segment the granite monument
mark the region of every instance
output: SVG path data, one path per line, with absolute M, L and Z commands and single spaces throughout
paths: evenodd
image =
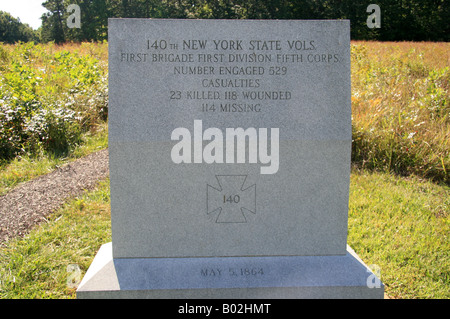
M 351 141 L 350 25 L 348 20 L 330 21 L 109 19 L 109 135 L 112 242 L 102 246 L 77 291 L 78 298 L 383 298 L 383 285 L 373 288 L 374 275 L 347 244 L 347 234 Z

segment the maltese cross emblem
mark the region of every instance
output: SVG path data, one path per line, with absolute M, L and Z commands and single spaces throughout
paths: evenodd
M 256 184 L 250 185 L 246 185 L 247 175 L 215 175 L 217 182 L 213 185 L 207 184 L 207 214 L 210 216 L 216 216 L 215 221 L 217 223 L 246 223 L 247 221 L 246 214 L 256 214 Z

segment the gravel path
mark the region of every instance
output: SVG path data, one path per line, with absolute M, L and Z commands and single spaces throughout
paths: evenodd
M 85 190 L 92 189 L 100 179 L 106 178 L 109 174 L 108 159 L 108 150 L 107 149 L 90 154 L 85 157 L 65 165 L 52 172 L 34 179 L 28 182 L 21 184 L 6 194 L 0 197 L 0 245 L 4 245 L 9 239 L 19 236 L 24 236 L 35 225 L 45 220 L 46 216 L 54 211 L 58 208 L 69 198 L 79 195 Z

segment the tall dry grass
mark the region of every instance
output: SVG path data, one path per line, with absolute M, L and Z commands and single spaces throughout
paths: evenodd
M 361 167 L 394 172 L 401 175 L 413 174 L 440 182 L 450 183 L 449 173 L 450 165 L 450 43 L 372 42 L 358 42 L 354 41 L 351 48 L 352 68 L 352 109 L 353 139 L 352 162 Z

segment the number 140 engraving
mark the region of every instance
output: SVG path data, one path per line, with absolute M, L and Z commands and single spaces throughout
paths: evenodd
M 236 204 L 240 202 L 240 196 L 238 195 L 232 195 L 228 196 L 224 195 L 223 198 L 223 203 L 236 203 Z

